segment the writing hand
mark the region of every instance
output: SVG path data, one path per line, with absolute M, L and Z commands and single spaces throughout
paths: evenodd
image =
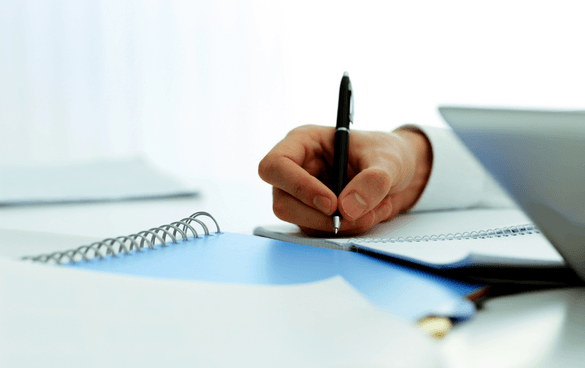
M 310 125 L 294 129 L 266 155 L 259 165 L 259 174 L 262 179 L 273 186 L 273 209 L 276 216 L 282 220 L 299 225 L 305 233 L 312 235 L 324 235 L 332 232 L 332 215 L 338 207 L 343 217 L 339 233 L 343 235 L 362 233 L 380 222 L 388 220 L 400 212 L 412 207 L 423 191 L 430 173 L 432 158 L 430 145 L 424 134 L 413 129 L 402 129 L 392 133 L 378 132 L 352 131 L 348 159 L 348 182 L 338 199 L 328 186 L 333 162 L 335 128 Z

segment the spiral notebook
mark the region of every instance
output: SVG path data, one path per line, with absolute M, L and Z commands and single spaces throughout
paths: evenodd
M 367 251 L 437 269 L 454 269 L 479 266 L 511 266 L 562 267 L 565 261 L 549 242 L 521 211 L 514 209 L 474 209 L 465 210 L 426 212 L 402 214 L 387 222 L 378 225 L 364 234 L 351 238 L 312 238 L 305 235 L 295 226 L 290 225 L 268 226 L 259 227 L 254 230 L 255 235 L 313 246 L 352 251 Z
M 106 239 L 65 251 L 23 258 L 37 262 L 61 265 L 78 269 L 159 278 L 242 284 L 285 285 L 311 283 L 337 276 L 341 276 L 375 305 L 409 320 L 416 321 L 428 316 L 446 316 L 459 319 L 466 319 L 474 314 L 475 308 L 472 302 L 466 297 L 482 291 L 484 286 L 454 280 L 362 254 L 309 246 L 250 235 L 221 232 L 217 222 L 208 212 L 197 212 L 191 216 L 169 224 L 125 236 Z

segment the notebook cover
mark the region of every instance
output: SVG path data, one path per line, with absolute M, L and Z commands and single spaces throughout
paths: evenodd
M 314 247 L 254 236 L 230 233 L 220 233 L 184 241 L 179 240 L 177 244 L 168 243 L 164 248 L 158 243 L 152 251 L 144 247 L 141 252 L 132 251 L 126 254 L 67 265 L 75 268 L 140 276 L 228 283 L 277 285 L 306 283 L 340 275 L 374 304 L 384 309 L 413 321 L 431 315 L 446 316 L 462 319 L 468 318 L 474 314 L 476 308 L 465 296 L 479 289 L 481 285 L 464 283 L 410 268 L 363 254 Z

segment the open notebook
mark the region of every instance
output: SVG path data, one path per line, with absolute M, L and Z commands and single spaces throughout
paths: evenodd
M 143 277 L 236 284 L 263 285 L 283 285 L 304 284 L 340 276 L 375 305 L 411 321 L 416 321 L 429 316 L 444 316 L 461 320 L 471 317 L 476 309 L 470 300 L 484 289 L 482 285 L 459 281 L 361 254 L 308 246 L 255 236 L 220 231 L 218 223 L 208 212 L 197 212 L 189 217 L 175 222 L 126 236 L 114 237 L 63 250 L 23 258 L 42 263 L 61 264 L 69 268 Z M 44 237 L 50 234 L 39 234 Z
M 363 234 L 352 238 L 313 238 L 305 236 L 295 225 L 262 226 L 254 230 L 255 235 L 320 247 L 358 251 L 362 250 L 372 252 L 437 269 L 451 269 L 478 266 L 493 266 L 497 265 L 516 266 L 564 266 L 564 261 L 555 249 L 522 212 L 516 209 L 474 209 L 470 210 L 440 211 L 402 214 L 388 222 L 382 223 Z

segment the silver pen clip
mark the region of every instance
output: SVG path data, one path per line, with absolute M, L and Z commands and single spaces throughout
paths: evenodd
M 353 123 L 354 119 L 354 101 L 353 92 L 351 88 L 351 83 L 349 88 L 350 92 L 350 106 L 349 119 L 350 123 Z
M 348 88 L 350 101 L 349 102 L 350 106 L 349 107 L 349 119 L 350 123 L 353 123 L 354 119 L 354 102 L 353 91 L 351 81 L 349 81 Z M 347 71 L 344 72 L 344 77 L 348 77 L 349 79 L 349 75 Z

